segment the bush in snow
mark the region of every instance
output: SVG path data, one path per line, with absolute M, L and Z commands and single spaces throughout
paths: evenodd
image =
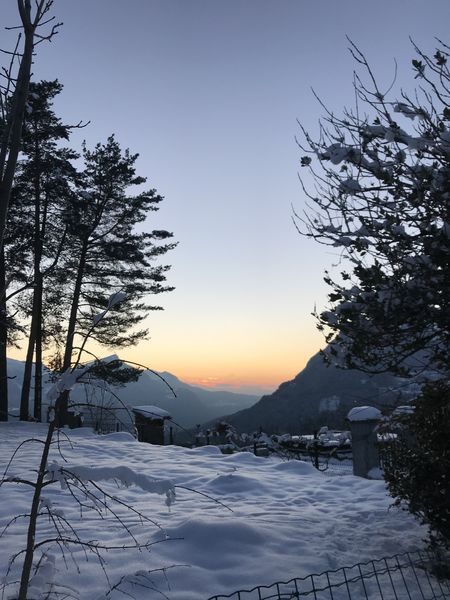
M 341 258 L 342 270 L 339 275 L 326 274 L 325 281 L 331 288 L 329 309 L 317 314 L 319 328 L 326 333 L 328 359 L 348 368 L 355 368 L 374 373 L 388 371 L 409 375 L 432 369 L 442 376 L 448 375 L 450 341 L 448 300 L 450 293 L 448 270 L 450 255 L 450 72 L 447 65 L 450 47 L 442 43 L 431 59 L 414 46 L 418 56 L 412 63 L 419 90 L 409 95 L 401 91 L 395 96 L 390 87 L 386 92 L 381 89 L 364 55 L 351 42 L 350 51 L 364 71 L 363 75 L 355 75 L 356 107 L 340 116 L 328 110 L 322 120 L 317 141 L 305 129 L 299 145 L 306 154 L 300 163 L 315 180 L 314 190 L 309 191 L 307 185 L 308 176 L 300 178 L 310 204 L 304 213 L 295 216 L 299 231 L 323 244 L 334 247 Z
M 447 383 L 438 382 L 425 386 L 422 394 L 416 401 L 415 410 L 410 413 L 400 414 L 393 417 L 398 430 L 397 436 L 388 446 L 384 469 L 388 488 L 397 506 L 404 506 L 422 522 L 429 526 L 431 544 L 438 546 L 442 546 L 450 550 L 450 387 Z

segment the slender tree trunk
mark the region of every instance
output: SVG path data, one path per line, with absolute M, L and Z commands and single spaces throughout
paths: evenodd
M 41 203 L 41 175 L 40 170 L 42 158 L 37 133 L 37 124 L 35 121 L 35 132 L 34 155 L 35 166 L 34 189 L 34 202 L 35 206 L 34 221 L 34 278 L 35 284 L 34 291 L 34 295 L 36 299 L 33 316 L 36 320 L 35 329 L 35 364 L 34 409 L 33 414 L 35 419 L 41 421 L 42 374 L 42 325 L 43 277 L 41 271 L 41 266 L 43 247 L 43 241 L 45 234 L 45 217 L 41 217 L 41 204 L 43 204 L 43 213 L 46 214 L 46 201 Z
M 32 318 L 29 335 L 28 342 L 21 393 L 20 410 L 20 420 L 27 421 L 29 417 L 29 402 L 32 374 L 34 350 L 35 346 L 37 321 L 36 316 L 36 307 L 37 299 L 36 294 L 34 294 L 32 308 Z
M 3 242 L 11 192 L 20 146 L 24 114 L 28 92 L 34 44 L 34 28 L 25 28 L 25 41 L 24 48 L 13 98 L 10 116 L 2 141 L 0 149 L 0 247 L 3 246 Z
M 25 28 L 25 41 L 24 48 L 12 102 L 11 110 L 0 148 L 0 248 L 3 248 L 3 242 L 12 187 L 20 146 L 25 108 L 29 87 L 34 41 L 34 28 Z M 6 376 L 5 384 L 7 387 L 7 375 L 6 346 L 7 330 L 6 319 L 1 318 L 2 324 L 0 334 L 0 377 L 2 382 Z M 7 390 L 3 389 L 4 384 L 0 383 L 1 388 L 0 411 L 0 419 L 7 418 Z M 3 281 L 0 291 L 2 299 L 6 291 Z M 4 308 L 4 298 L 0 309 Z M 6 403 L 6 415 L 3 413 Z M 22 417 L 22 405 L 21 407 L 21 419 Z
M 46 439 L 43 445 L 42 453 L 36 481 L 33 485 L 34 489 L 27 534 L 27 542 L 23 567 L 22 569 L 18 600 L 27 600 L 28 596 L 28 590 L 34 555 L 35 547 L 37 523 L 39 514 L 42 491 L 45 486 L 45 477 L 47 469 L 48 459 L 54 432 L 57 425 L 60 421 L 60 413 L 63 401 L 61 394 L 56 401 L 55 406 L 55 419 L 49 423 Z
M 21 577 L 18 600 L 27 600 L 29 582 L 30 578 L 33 561 L 35 546 L 36 529 L 42 490 L 44 486 L 44 479 L 46 471 L 48 458 L 55 426 L 53 422 L 50 422 L 48 430 L 46 440 L 43 447 L 43 451 L 36 481 L 34 485 L 34 492 L 30 514 L 30 518 L 27 535 L 27 543 L 23 567 Z
M 5 295 L 6 282 L 5 263 L 4 252 L 0 250 L 0 290 L 4 291 L 0 295 L 0 421 L 8 421 L 8 380 L 7 357 L 7 324 L 6 320 L 7 316 L 6 303 L 6 293 Z
M 37 313 L 36 318 L 37 322 L 36 329 L 35 356 L 35 377 L 34 400 L 34 418 L 39 422 L 41 421 L 42 413 L 42 371 L 43 367 L 42 362 L 42 305 L 43 285 L 42 276 L 40 276 L 36 291 L 37 293 Z
M 75 284 L 72 299 L 71 310 L 69 320 L 63 364 L 63 370 L 67 370 L 71 365 L 73 346 L 77 320 L 78 311 L 82 285 L 86 263 L 87 247 L 88 245 L 87 240 L 84 240 L 79 259 Z
M 88 240 L 84 239 L 78 264 L 76 279 L 72 299 L 71 310 L 69 320 L 62 370 L 65 371 L 71 367 L 74 338 L 76 329 L 77 317 L 82 285 L 86 263 L 86 257 L 88 244 Z M 67 413 L 70 391 L 66 391 L 61 394 L 59 401 L 59 409 L 55 418 L 57 427 L 64 426 L 67 422 Z
M 39 167 L 40 161 L 39 143 L 35 140 L 34 149 L 34 163 L 35 167 L 34 184 L 34 216 L 33 249 L 33 276 L 34 280 L 33 297 L 30 329 L 21 396 L 20 415 L 20 420 L 28 420 L 29 416 L 29 400 L 30 394 L 34 352 L 42 328 L 40 322 L 41 318 L 42 292 L 42 276 L 40 270 L 41 264 L 42 245 L 40 215 L 41 209 L 41 191 Z M 37 369 L 35 365 L 35 391 L 36 389 L 36 375 Z M 33 410 L 36 414 L 36 403 Z

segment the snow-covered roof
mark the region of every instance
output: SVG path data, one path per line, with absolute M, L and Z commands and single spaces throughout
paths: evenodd
M 132 407 L 132 411 L 137 414 L 150 418 L 163 419 L 171 419 L 172 417 L 169 412 L 159 407 L 152 405 L 141 405 L 139 406 Z
M 350 410 L 347 416 L 348 420 L 352 421 L 379 420 L 381 416 L 381 412 L 376 408 L 368 406 L 361 406 L 359 407 L 355 407 Z
M 395 408 L 393 412 L 394 415 L 406 415 L 413 414 L 415 410 L 415 406 L 411 405 L 403 405 Z

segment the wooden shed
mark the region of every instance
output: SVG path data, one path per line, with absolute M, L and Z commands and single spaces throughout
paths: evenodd
M 160 445 L 165 445 L 167 436 L 166 434 L 167 422 L 171 420 L 172 416 L 165 410 L 153 405 L 144 405 L 131 408 L 135 418 L 135 424 L 138 434 L 138 441 L 143 442 Z

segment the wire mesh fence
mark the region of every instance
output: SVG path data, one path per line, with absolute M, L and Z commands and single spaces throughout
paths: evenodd
M 405 553 L 357 564 L 351 566 L 276 583 L 268 586 L 258 586 L 251 589 L 237 591 L 227 595 L 213 595 L 207 600 L 293 600 L 303 598 L 314 600 L 442 600 L 450 599 L 450 580 L 443 577 L 442 570 L 448 569 L 436 555 L 423 551 Z
M 330 476 L 353 475 L 353 458 L 351 454 L 349 456 L 348 454 L 343 458 L 332 458 L 323 461 L 320 470 Z
M 317 447 L 311 446 L 307 448 L 291 449 L 287 450 L 283 449 L 280 451 L 276 450 L 272 453 L 286 460 L 299 460 L 309 462 L 318 470 L 329 475 L 353 475 L 353 457 L 351 449 L 343 451 L 338 449 L 331 449 L 318 450 Z

